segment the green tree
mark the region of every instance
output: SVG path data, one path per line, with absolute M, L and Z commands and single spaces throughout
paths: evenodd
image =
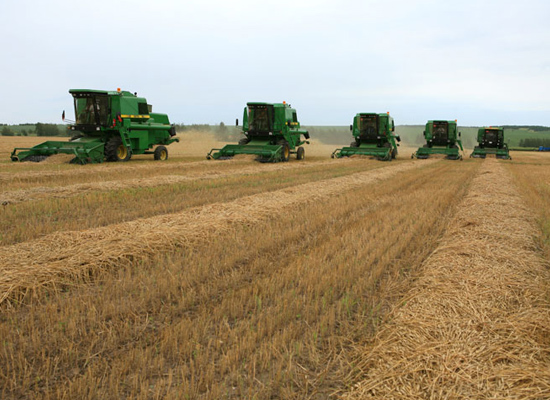
M 60 134 L 58 126 L 54 124 L 49 124 L 37 123 L 36 126 L 36 132 L 37 136 L 59 136 Z
M 1 132 L 1 135 L 4 136 L 14 136 L 14 132 L 7 126 L 4 126 Z

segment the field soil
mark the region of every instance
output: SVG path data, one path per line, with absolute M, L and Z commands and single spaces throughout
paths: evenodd
M 332 160 L 329 156 L 336 147 L 313 142 L 306 148 L 306 160 L 272 164 L 260 164 L 248 156 L 225 161 L 207 161 L 204 156 L 211 148 L 224 146 L 208 134 L 185 132 L 180 143 L 169 145 L 170 159 L 161 163 L 144 154 L 127 162 L 78 166 L 61 156 L 39 163 L 11 163 L 8 156 L 14 146 L 32 146 L 45 138 L 1 138 L 0 147 L 0 197 L 0 399 L 182 399 L 335 399 L 550 398 L 550 309 L 550 154 L 512 153 L 513 160 L 410 160 L 414 148 L 400 147 L 400 156 L 390 163 L 362 157 Z

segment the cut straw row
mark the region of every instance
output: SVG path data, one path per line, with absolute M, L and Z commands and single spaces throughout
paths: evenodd
M 219 179 L 234 176 L 241 176 L 269 172 L 282 171 L 309 168 L 317 168 L 321 165 L 326 164 L 326 162 L 318 162 L 316 163 L 282 163 L 269 166 L 269 168 L 259 168 L 260 165 L 256 165 L 220 171 L 194 171 L 186 173 L 186 175 L 163 175 L 147 178 L 139 178 L 74 184 L 70 185 L 52 187 L 48 186 L 35 187 L 28 189 L 14 190 L 0 193 L 0 204 L 7 205 L 52 198 L 69 198 L 88 193 L 95 192 L 102 192 L 131 189 L 149 188 L 180 183 L 190 181 Z M 129 172 L 128 176 L 133 176 Z M 63 171 L 66 172 L 75 172 L 73 171 Z
M 70 177 L 80 175 L 107 174 L 127 172 L 129 176 L 136 172 L 152 170 L 159 172 L 181 168 L 184 172 L 199 170 L 199 171 L 189 173 L 199 175 L 209 173 L 200 170 L 207 166 L 212 166 L 217 164 L 217 162 L 204 160 L 205 161 L 185 162 L 161 162 L 131 163 L 114 163 L 92 164 L 84 166 L 75 166 L 75 168 L 56 170 L 51 169 L 40 171 L 33 170 L 18 172 L 0 172 L 0 183 L 20 180 L 65 177 Z M 305 163 L 299 162 L 283 163 L 274 165 L 270 164 L 254 164 L 256 171 L 261 170 L 300 168 L 345 162 L 349 159 L 341 159 L 326 161 L 312 161 Z M 224 160 L 222 165 L 230 165 L 245 160 L 245 156 L 237 156 L 231 160 Z M 19 165 L 17 164 L 6 164 L 9 165 Z
M 548 267 L 536 245 L 535 238 L 538 234 L 532 212 L 526 208 L 508 174 L 496 160 L 486 160 L 479 175 L 474 180 L 468 195 L 461 204 L 441 244 L 424 264 L 421 276 L 399 305 L 393 310 L 383 328 L 372 342 L 359 349 L 360 380 L 354 389 L 342 397 L 348 400 L 369 398 L 392 399 L 550 399 L 550 276 Z
M 54 233 L 39 239 L 0 248 L 0 303 L 18 298 L 45 285 L 52 287 L 74 282 L 96 269 L 119 266 L 141 259 L 156 253 L 210 239 L 216 235 L 229 231 L 236 224 L 242 225 L 251 224 L 280 215 L 288 215 L 291 207 L 302 206 L 309 202 L 321 201 L 328 196 L 338 195 L 353 188 L 387 179 L 401 172 L 423 167 L 437 160 L 420 163 L 411 162 L 391 165 L 374 170 L 297 186 L 276 191 L 249 196 L 225 203 L 216 203 L 176 213 L 133 221 L 84 231 Z

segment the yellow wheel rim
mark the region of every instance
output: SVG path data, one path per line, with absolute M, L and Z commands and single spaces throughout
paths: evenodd
M 118 159 L 122 160 L 126 158 L 128 154 L 128 150 L 125 145 L 120 145 L 117 149 L 117 155 Z
M 285 146 L 284 149 L 284 157 L 285 159 L 289 157 L 289 148 Z
M 160 160 L 164 161 L 165 160 L 167 159 L 167 152 L 166 150 L 162 150 L 160 153 Z

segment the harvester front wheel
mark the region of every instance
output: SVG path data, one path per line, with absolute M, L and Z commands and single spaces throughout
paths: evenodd
M 284 143 L 281 143 L 282 148 L 281 151 L 281 161 L 285 162 L 289 161 L 290 157 L 290 148 L 287 142 L 282 142 Z
M 157 160 L 164 161 L 168 159 L 168 151 L 166 147 L 164 146 L 159 146 L 155 148 L 154 153 L 154 160 Z
M 131 154 L 127 147 L 122 143 L 122 138 L 118 137 L 113 137 L 109 140 L 105 146 L 105 153 L 108 161 L 121 161 L 119 162 L 127 161 L 131 158 Z
M 305 156 L 305 150 L 302 146 L 298 147 L 296 156 L 297 160 L 304 160 Z

